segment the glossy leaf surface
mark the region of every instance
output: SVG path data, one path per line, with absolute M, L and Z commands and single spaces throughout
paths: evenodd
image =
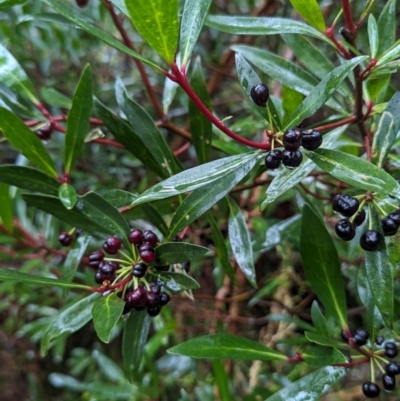
M 330 365 L 341 363 L 347 363 L 348 361 L 344 354 L 340 351 L 335 348 L 325 347 L 315 347 L 308 349 L 302 354 L 304 361 L 309 365 L 315 367 L 324 367 Z
M 67 210 L 71 210 L 75 205 L 77 201 L 78 197 L 74 187 L 67 183 L 64 183 L 60 185 L 58 194 L 61 201 L 66 208 Z
M 194 338 L 168 349 L 168 353 L 173 354 L 183 355 L 196 358 L 223 359 L 248 360 L 285 360 L 286 356 L 270 348 L 264 346 L 258 343 L 245 338 L 228 334 L 212 334 Z
M 377 54 L 378 50 L 379 42 L 379 33 L 377 23 L 375 17 L 371 13 L 368 18 L 368 35 L 370 48 L 370 52 L 371 58 L 375 58 Z
M 346 300 L 343 282 L 338 255 L 332 239 L 321 220 L 306 203 L 303 208 L 300 244 L 300 250 L 304 271 L 314 291 L 327 311 L 338 321 L 343 328 L 347 327 Z
M 396 34 L 396 4 L 397 0 L 388 0 L 385 5 L 379 17 L 377 22 L 379 34 L 379 49 L 378 54 L 382 53 L 391 46 L 395 42 Z
M 312 304 L 311 311 L 312 322 L 317 333 L 327 337 L 329 336 L 326 320 L 316 300 L 314 300 Z
M 320 7 L 316 0 L 289 0 L 294 8 L 304 19 L 307 22 L 312 26 L 322 32 L 325 32 L 325 27 L 326 29 L 324 18 L 321 11 Z
M 181 263 L 200 257 L 204 255 L 208 252 L 208 248 L 200 246 L 182 242 L 164 242 L 155 248 L 156 254 L 156 264 L 160 266 L 177 263 Z
M 192 289 L 199 289 L 200 285 L 189 275 L 175 272 L 161 272 L 157 277 L 164 282 L 164 286 L 170 291 L 178 294 L 184 291 Z

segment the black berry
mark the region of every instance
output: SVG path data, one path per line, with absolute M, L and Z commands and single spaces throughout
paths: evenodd
M 398 352 L 396 344 L 393 342 L 387 342 L 384 346 L 385 351 L 385 355 L 389 358 L 394 358 L 397 356 Z
M 361 346 L 365 345 L 369 337 L 369 335 L 365 330 L 361 329 L 357 330 L 353 337 L 356 345 Z
M 104 258 L 104 254 L 103 252 L 98 250 L 99 251 L 94 251 L 91 253 L 90 253 L 88 257 L 89 261 L 89 266 L 93 267 L 94 268 L 98 268 L 103 260 Z
M 147 265 L 144 263 L 138 263 L 133 266 L 133 276 L 140 278 L 145 276 L 147 269 Z
M 398 229 L 398 225 L 395 220 L 394 220 L 389 216 L 385 216 L 381 221 L 381 225 L 383 232 L 385 236 L 392 236 L 396 234 Z
M 104 279 L 101 273 L 100 272 L 96 272 L 95 277 L 95 279 L 96 283 L 101 284 L 103 283 Z
M 251 88 L 250 94 L 252 99 L 257 106 L 262 107 L 266 107 L 269 97 L 269 90 L 267 86 L 263 84 L 259 83 L 261 84 L 256 85 Z
M 159 295 L 154 293 L 155 292 L 147 292 L 147 296 L 146 305 L 148 308 L 159 306 Z
M 343 339 L 343 341 L 348 343 L 349 341 L 349 339 L 347 335 L 345 330 L 342 330 L 340 334 L 342 339 Z M 354 330 L 350 330 L 351 337 L 353 337 L 355 333 Z
M 361 209 L 356 215 L 353 221 L 353 222 L 356 226 L 360 226 L 365 220 L 366 216 L 366 213 L 364 209 Z
M 380 346 L 381 345 L 382 345 L 384 341 L 384 337 L 383 336 L 379 336 L 377 337 L 376 338 L 375 343 Z
M 302 158 L 302 153 L 298 150 L 294 151 L 285 150 L 282 154 L 282 161 L 283 165 L 289 169 L 293 169 L 297 167 L 301 164 Z
M 136 308 L 142 308 L 146 306 L 147 300 L 147 293 L 142 287 L 138 287 L 138 288 L 132 291 L 127 293 L 125 299 L 128 305 L 129 305 Z
M 156 294 L 159 295 L 160 295 L 161 291 L 161 286 L 157 281 L 153 281 L 149 283 L 150 288 L 151 292 Z
M 381 238 L 381 234 L 378 232 L 374 230 L 367 230 L 360 238 L 360 245 L 364 250 L 369 251 L 375 251 L 379 246 L 379 245 Z
M 164 265 L 166 266 L 155 266 L 156 270 L 159 271 L 168 271 L 170 266 L 168 265 Z
M 298 128 L 294 128 L 287 130 L 284 134 L 282 138 L 283 145 L 285 149 L 285 150 L 294 151 L 298 150 L 302 142 L 302 131 Z
M 151 307 L 147 308 L 147 312 L 151 317 L 155 317 L 156 316 L 160 313 L 161 309 L 160 305 L 155 307 Z
M 341 219 L 336 223 L 335 227 L 335 231 L 338 236 L 342 239 L 346 241 L 349 241 L 353 239 L 355 235 L 356 231 L 356 226 L 353 222 L 352 224 L 348 219 Z
M 386 366 L 386 374 L 390 376 L 394 376 L 400 374 L 400 363 L 398 362 L 391 362 L 387 365 Z
M 116 271 L 119 267 L 118 263 L 106 261 L 102 261 L 100 264 L 99 268 L 99 272 L 100 272 L 103 278 L 103 280 L 112 280 Z
M 139 251 L 141 259 L 146 263 L 150 263 L 154 261 L 155 259 L 155 253 L 154 249 L 151 244 L 145 243 L 139 247 Z
M 382 376 L 382 384 L 385 390 L 390 391 L 392 391 L 395 387 L 396 384 L 395 377 L 386 374 Z
M 130 233 L 128 238 L 131 243 L 135 245 L 138 245 L 142 243 L 143 241 L 143 232 L 139 229 L 132 229 Z
M 153 232 L 149 230 L 145 230 L 143 234 L 143 242 L 151 244 L 155 248 L 158 242 L 158 238 L 157 235 Z
M 80 7 L 82 8 L 87 6 L 89 2 L 89 0 L 76 0 L 76 4 Z
M 159 302 L 161 306 L 163 306 L 167 304 L 170 300 L 170 296 L 166 293 L 165 292 L 161 292 L 159 296 Z
M 272 169 L 270 170 L 276 169 L 279 167 L 282 159 L 282 151 L 280 150 L 270 150 L 272 151 L 268 152 L 265 158 L 265 165 L 267 169 Z
M 362 390 L 364 394 L 367 398 L 373 398 L 379 396 L 380 392 L 380 389 L 378 385 L 369 381 L 366 382 L 362 384 Z
M 46 140 L 50 139 L 51 135 L 53 131 L 53 127 L 50 123 L 49 125 L 43 127 L 39 129 L 35 132 L 38 138 L 42 140 Z
M 321 133 L 316 130 L 310 129 L 302 132 L 302 139 L 301 144 L 305 149 L 310 150 L 314 150 L 318 148 L 322 143 L 322 138 L 323 140 Z
M 394 212 L 389 214 L 388 217 L 390 217 L 398 226 L 399 228 L 400 226 L 400 209 L 399 209 Z
M 182 267 L 185 271 L 187 273 L 190 271 L 191 263 L 190 261 L 186 261 L 188 262 L 183 262 L 181 266 L 182 266 Z
M 73 236 L 66 232 L 63 232 L 59 234 L 58 239 L 60 243 L 64 246 L 68 246 L 72 244 L 73 240 Z
M 333 199 L 333 203 L 332 205 L 334 210 L 346 217 L 350 217 L 354 215 L 357 211 L 359 207 L 359 201 L 355 198 L 348 195 L 343 195 L 337 194 Z
M 116 254 L 121 247 L 122 245 L 121 241 L 118 237 L 114 236 L 109 236 L 104 243 L 103 246 L 104 251 L 108 253 L 109 254 Z

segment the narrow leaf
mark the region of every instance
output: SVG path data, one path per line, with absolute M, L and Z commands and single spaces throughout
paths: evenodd
M 315 343 L 323 346 L 330 347 L 342 348 L 347 350 L 349 346 L 338 339 L 330 338 L 320 334 L 314 332 L 306 331 L 305 330 L 305 335 L 308 340 Z
M 187 341 L 168 349 L 167 353 L 174 354 L 183 355 L 195 358 L 223 359 L 246 360 L 260 360 L 264 361 L 271 360 L 287 360 L 286 356 L 270 348 L 264 346 L 258 343 L 242 337 L 222 333 L 220 334 L 213 334 L 195 338 Z
M 312 322 L 317 333 L 327 337 L 329 337 L 329 334 L 326 322 L 326 320 L 321 310 L 318 305 L 318 303 L 315 299 L 312 304 L 311 311 Z
M 180 36 L 180 49 L 182 66 L 186 66 L 191 56 L 194 47 L 198 39 L 211 3 L 211 0 L 186 0 L 184 7 L 181 21 Z
M 178 294 L 184 291 L 194 289 L 198 289 L 201 287 L 196 280 L 189 276 L 190 275 L 174 272 L 161 272 L 157 277 L 164 282 L 164 286 L 170 291 L 175 294 Z
M 379 41 L 379 49 L 378 54 L 382 53 L 391 46 L 395 42 L 396 34 L 396 0 L 388 0 L 385 5 L 378 19 Z
M 131 20 L 140 34 L 146 42 L 166 60 L 169 65 L 173 62 L 178 43 L 179 26 L 178 15 L 178 0 L 124 0 L 130 16 Z
M 53 162 L 39 138 L 16 116 L 11 112 L 4 108 L 0 107 L 0 128 L 4 135 L 13 146 L 22 153 L 25 157 L 50 176 L 57 177 L 57 173 Z
M 94 327 L 98 336 L 100 340 L 106 343 L 109 343 L 112 330 L 117 323 L 123 311 L 125 303 L 115 292 L 111 294 L 106 296 L 101 296 L 94 304 L 91 312 L 93 320 Z
M 67 183 L 63 183 L 59 188 L 59 192 L 58 194 L 61 201 L 66 208 L 67 210 L 71 210 L 75 205 L 77 201 L 78 197 L 74 187 Z
M 379 41 L 379 35 L 377 23 L 375 17 L 371 13 L 368 18 L 368 33 L 370 49 L 370 54 L 373 60 L 376 56 L 378 51 Z
M 170 264 L 181 263 L 200 257 L 206 254 L 209 250 L 207 248 L 200 246 L 182 242 L 165 242 L 155 248 L 156 256 L 155 264 L 161 266 Z
M 289 0 L 294 8 L 304 19 L 308 23 L 315 28 L 324 33 L 326 28 L 324 18 L 320 8 L 316 0 Z
M 13 231 L 13 209 L 12 200 L 10 196 L 10 192 L 9 185 L 0 182 L 0 220 L 6 229 L 11 232 Z
M 92 75 L 90 66 L 87 65 L 82 74 L 74 95 L 71 109 L 68 114 L 67 126 L 65 140 L 64 161 L 65 167 L 65 171 L 68 175 L 76 160 L 83 148 L 86 136 L 89 130 L 90 124 L 90 119 L 92 112 L 92 90 Z
M 340 264 L 337 252 L 332 239 L 321 220 L 306 203 L 303 208 L 300 242 L 300 250 L 304 271 L 314 291 L 327 311 L 338 321 L 343 328 L 347 327 L 346 300 L 343 281 L 340 268 Z
M 302 357 L 307 364 L 314 367 L 324 367 L 328 365 L 343 363 L 347 363 L 348 361 L 345 355 L 340 351 L 335 348 L 327 347 L 320 347 L 316 346 L 306 350 L 306 351 L 302 353 Z
M 236 259 L 238 265 L 249 282 L 256 288 L 257 286 L 255 272 L 254 259 L 251 244 L 250 236 L 247 225 L 240 208 L 234 201 L 228 198 L 230 214 L 228 225 L 229 240 L 231 245 L 232 251 Z

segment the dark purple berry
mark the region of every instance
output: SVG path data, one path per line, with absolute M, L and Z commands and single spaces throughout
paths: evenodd
M 344 195 L 338 194 L 333 199 L 333 210 L 340 213 L 341 214 L 346 217 L 350 217 L 354 215 L 357 211 L 359 207 L 359 201 L 355 198 L 348 195 Z
M 362 388 L 363 394 L 368 398 L 373 398 L 378 397 L 380 393 L 380 389 L 378 385 L 369 381 L 368 381 L 364 383 L 363 382 Z
M 335 231 L 338 236 L 345 241 L 349 241 L 353 239 L 355 235 L 356 231 L 356 226 L 353 222 L 352 224 L 348 219 L 341 219 L 336 223 L 335 227 Z
M 160 295 L 161 291 L 161 286 L 157 281 L 153 281 L 149 283 L 150 288 L 151 292 L 156 294 L 159 295 Z
M 125 299 L 128 305 L 129 305 L 136 308 L 141 308 L 146 306 L 147 300 L 147 293 L 142 287 L 138 287 L 138 288 L 132 291 L 127 293 Z
M 385 390 L 390 391 L 394 390 L 396 384 L 395 377 L 386 374 L 382 376 L 382 384 Z
M 102 275 L 103 279 L 105 279 L 109 280 L 113 279 L 114 275 L 116 271 L 119 267 L 119 264 L 114 262 L 103 261 L 100 263 L 99 270 L 99 271 Z
M 282 151 L 280 150 L 270 150 L 272 151 L 268 152 L 265 158 L 265 165 L 267 169 L 272 169 L 270 170 L 276 169 L 279 167 L 282 159 Z
M 104 258 L 104 253 L 101 251 L 97 250 L 90 253 L 88 257 L 89 261 L 89 266 L 93 267 L 94 268 L 98 268 L 103 260 Z
M 137 245 L 141 244 L 143 241 L 143 234 L 142 230 L 138 229 L 132 229 L 130 232 L 128 239 L 132 244 Z
M 381 225 L 383 232 L 385 236 L 392 236 L 396 234 L 398 229 L 398 224 L 389 216 L 385 216 L 381 221 Z
M 360 245 L 364 250 L 369 251 L 374 251 L 378 249 L 381 238 L 381 234 L 378 232 L 374 230 L 368 230 L 360 236 Z
M 302 142 L 302 131 L 298 128 L 293 128 L 288 130 L 284 133 L 284 134 L 282 138 L 283 145 L 285 149 L 285 150 L 292 151 L 297 151 L 299 148 Z
M 148 243 L 154 247 L 156 247 L 158 242 L 158 238 L 156 234 L 153 232 L 149 230 L 145 230 L 143 234 L 143 242 Z
M 114 236 L 109 236 L 104 243 L 103 246 L 104 251 L 108 253 L 113 255 L 116 254 L 121 247 L 122 245 L 121 241 L 118 237 Z
M 341 330 L 341 333 L 340 334 L 343 341 L 348 343 L 349 341 L 349 339 L 347 335 L 345 330 Z M 355 332 L 353 331 L 355 330 L 350 330 L 351 337 L 353 337 Z
M 159 295 L 154 293 L 154 292 L 149 291 L 148 293 L 147 291 L 147 297 L 146 306 L 149 308 L 159 306 Z
M 269 90 L 267 86 L 261 83 L 257 85 L 256 85 L 251 88 L 250 94 L 252 99 L 257 106 L 262 107 L 266 107 L 269 97 Z
M 50 123 L 49 125 L 43 127 L 39 129 L 35 132 L 38 138 L 42 140 L 47 140 L 50 138 L 53 131 L 53 127 Z
M 102 272 L 96 272 L 95 277 L 95 279 L 96 283 L 101 284 L 102 284 L 105 279 L 103 277 L 101 273 Z
M 322 143 L 323 138 L 320 132 L 316 130 L 310 129 L 302 132 L 302 139 L 301 144 L 305 149 L 310 150 L 314 150 L 318 148 Z
M 356 345 L 361 346 L 365 345 L 369 337 L 369 335 L 365 330 L 361 329 L 360 329 L 358 330 L 357 330 L 353 337 L 354 341 Z
M 170 296 L 166 293 L 165 292 L 161 292 L 159 296 L 159 302 L 161 306 L 163 306 L 167 304 L 170 300 Z
M 399 209 L 394 212 L 389 214 L 388 217 L 390 217 L 398 226 L 399 228 L 400 226 L 400 209 Z
M 394 358 L 397 356 L 398 352 L 396 344 L 393 342 L 387 342 L 384 346 L 385 351 L 385 355 L 389 358 Z
M 146 243 L 144 243 L 139 247 L 139 251 L 141 259 L 146 263 L 150 263 L 154 261 L 155 259 L 155 253 L 154 249 L 150 244 Z
M 76 0 L 76 4 L 80 7 L 82 8 L 87 6 L 89 2 L 89 0 Z
M 151 317 L 155 317 L 156 316 L 160 313 L 161 309 L 160 305 L 155 307 L 151 307 L 147 308 L 147 312 Z
M 382 345 L 384 341 L 384 337 L 382 336 L 377 336 L 375 342 L 378 346 Z
M 387 365 L 386 366 L 386 374 L 390 376 L 394 376 L 400 374 L 400 363 L 398 362 L 391 362 Z
M 285 167 L 289 169 L 293 169 L 297 167 L 301 164 L 302 160 L 302 153 L 298 150 L 294 151 L 284 150 L 282 154 L 282 162 Z
M 189 261 L 185 261 L 187 262 L 183 262 L 181 266 L 182 266 L 182 268 L 186 271 L 184 272 L 189 273 L 191 265 L 191 262 Z
M 353 221 L 353 222 L 356 226 L 360 226 L 365 220 L 366 216 L 366 213 L 364 209 L 361 209 L 356 215 Z
M 144 263 L 138 263 L 133 266 L 133 276 L 140 278 L 145 276 L 147 269 L 147 265 Z
M 73 241 L 73 236 L 66 232 L 61 232 L 58 237 L 59 242 L 64 246 L 68 246 L 71 245 Z

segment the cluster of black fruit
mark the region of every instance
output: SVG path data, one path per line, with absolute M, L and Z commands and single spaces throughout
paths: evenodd
M 394 390 L 396 383 L 395 376 L 400 374 L 400 363 L 396 361 L 392 361 L 385 366 L 385 373 L 382 377 L 382 385 L 385 390 L 390 391 Z M 363 394 L 368 398 L 374 398 L 379 396 L 380 392 L 380 388 L 378 384 L 370 381 L 365 381 L 362 385 Z M 357 346 L 362 346 L 366 344 L 369 337 L 368 332 L 362 329 L 350 330 L 352 339 Z M 397 346 L 393 341 L 389 341 L 384 344 L 385 356 L 390 359 L 395 358 L 398 354 Z M 376 344 L 380 346 L 384 343 L 384 337 L 378 336 L 375 341 Z M 341 331 L 341 336 L 344 341 L 349 342 L 349 339 L 345 331 Z
M 128 237 L 129 241 L 137 247 L 141 258 L 143 262 L 150 263 L 154 261 L 155 257 L 155 252 L 154 248 L 155 248 L 158 242 L 158 238 L 156 234 L 151 230 L 147 230 L 143 232 L 139 229 L 132 229 Z
M 354 238 L 356 231 L 356 227 L 361 225 L 364 221 L 366 217 L 366 213 L 363 209 L 359 210 L 359 201 L 354 197 L 347 195 L 336 195 L 333 199 L 333 210 L 341 214 L 346 217 L 338 221 L 335 226 L 335 230 L 338 236 L 345 241 L 349 241 Z M 381 227 L 385 236 L 395 235 L 400 227 L 400 208 L 394 212 L 389 214 L 381 220 Z M 368 230 L 360 236 L 360 246 L 367 251 L 375 251 L 379 246 L 381 239 L 381 234 L 376 230 Z
M 312 129 L 306 130 L 302 130 L 296 127 L 288 130 L 282 135 L 282 142 L 284 149 L 283 151 L 279 149 L 274 149 L 268 152 L 265 158 L 265 164 L 267 169 L 277 169 L 280 165 L 281 161 L 286 168 L 293 169 L 300 165 L 303 157 L 301 151 L 299 150 L 300 146 L 308 150 L 315 150 L 322 144 L 322 136 L 320 132 Z

